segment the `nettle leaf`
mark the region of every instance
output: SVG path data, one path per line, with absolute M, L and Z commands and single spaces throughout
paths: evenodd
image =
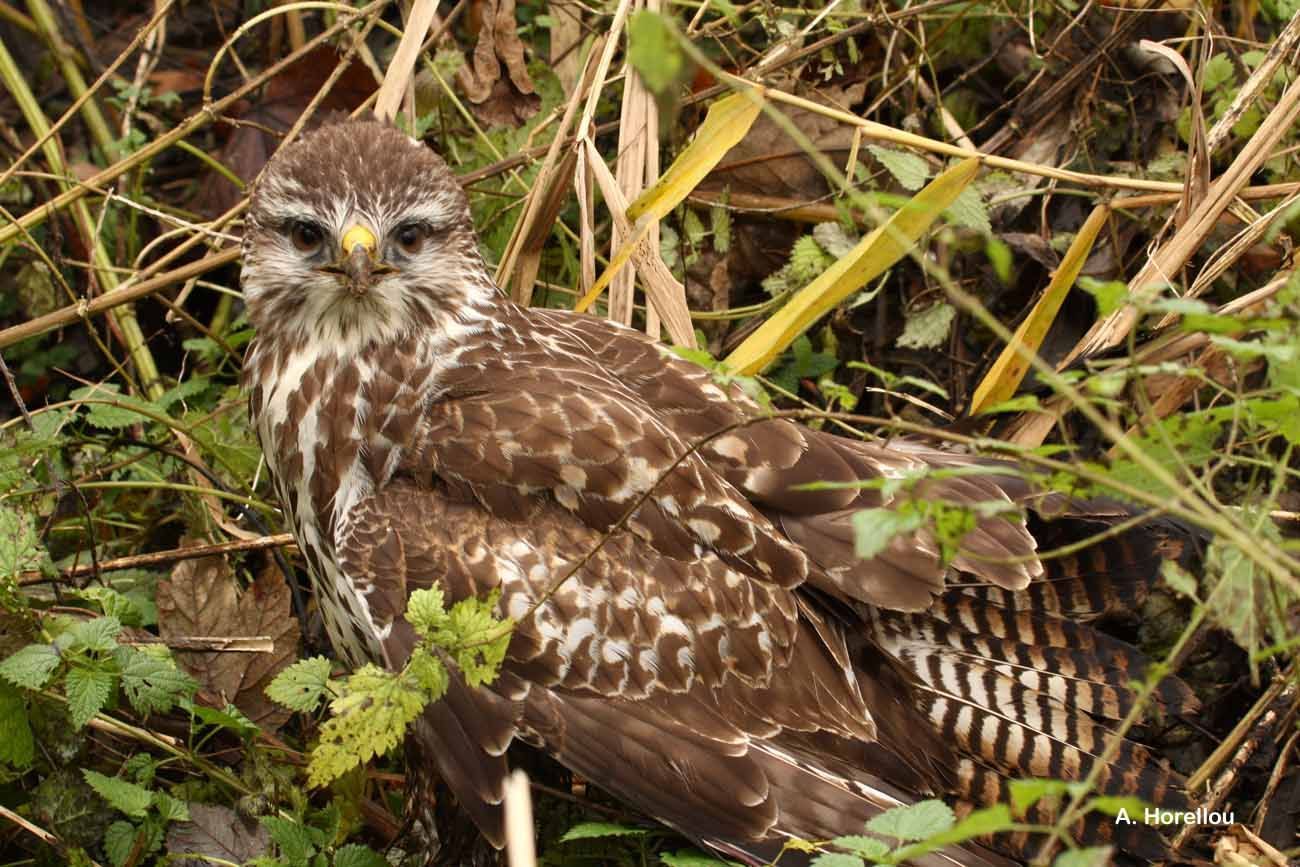
M 509 621 L 503 621 L 496 616 L 496 608 L 500 593 L 494 590 L 486 599 L 466 599 L 456 603 L 450 610 L 444 638 L 435 638 L 437 643 L 449 649 L 467 684 L 474 688 L 494 681 L 503 660 L 510 640 Z
M 878 838 L 861 835 L 847 835 L 832 839 L 831 843 L 863 859 L 876 860 L 883 858 L 890 850 L 890 846 Z
M 153 801 L 154 793 L 144 787 L 116 777 L 110 777 L 92 770 L 82 768 L 82 774 L 88 784 L 114 808 L 132 818 L 144 818 Z
M 77 623 L 68 629 L 68 634 L 75 647 L 95 652 L 110 652 L 117 646 L 116 637 L 121 631 L 122 625 L 115 617 L 107 616 Z
M 17 511 L 7 504 L 0 502 L 0 578 L 12 578 L 23 572 L 40 570 L 49 563 L 48 553 L 39 540 L 32 515 Z
M 163 408 L 135 397 L 122 394 L 116 384 L 105 383 L 75 390 L 68 396 L 75 401 L 87 401 L 87 419 L 93 426 L 105 429 L 118 429 L 147 420 L 152 416 L 165 415 Z
M 281 671 L 266 688 L 266 695 L 274 701 L 294 711 L 309 712 L 316 708 L 329 688 L 329 683 L 332 666 L 330 661 L 322 656 L 299 660 Z
M 164 648 L 140 649 L 120 646 L 114 653 L 121 670 L 122 687 L 133 707 L 140 713 L 163 712 L 171 709 L 178 701 L 191 695 L 197 690 L 197 684 L 190 676 L 179 670 Z
M 70 717 L 76 728 L 82 728 L 104 707 L 115 688 L 116 676 L 112 671 L 102 666 L 74 665 L 69 669 L 66 680 L 66 690 Z
M 421 637 L 428 639 L 436 632 L 446 628 L 448 619 L 444 594 L 438 586 L 413 591 L 408 598 L 406 619 Z
M 123 820 L 119 820 L 112 823 L 105 832 L 103 842 L 104 850 L 114 867 L 123 867 L 133 851 L 139 829 L 132 823 Z
M 695 850 L 686 850 L 670 853 L 660 853 L 660 863 L 669 867 L 738 867 L 734 862 L 724 861 Z
M 975 187 L 969 186 L 961 191 L 949 207 L 945 210 L 945 214 L 956 224 L 979 232 L 986 235 L 991 233 L 992 227 L 988 211 Z
M 0 682 L 0 760 L 13 767 L 24 768 L 30 765 L 34 758 L 34 741 L 26 704 L 23 694 L 16 687 Z
M 888 546 L 895 536 L 912 532 L 920 528 L 924 522 L 924 516 L 916 509 L 904 509 L 874 508 L 855 512 L 851 519 L 855 535 L 855 555 L 862 560 L 871 559 L 883 551 Z
M 322 725 L 320 742 L 312 753 L 308 770 L 309 785 L 323 786 L 360 764 L 389 751 L 402 739 L 407 725 L 422 711 L 428 700 L 427 693 L 411 678 L 404 678 L 368 663 L 344 681 L 341 695 L 330 703 L 333 717 Z
M 259 819 L 261 824 L 269 833 L 271 838 L 278 847 L 283 860 L 292 865 L 305 865 L 315 849 L 307 830 L 297 821 L 274 816 L 264 816 Z
M 602 822 L 584 822 L 572 827 L 558 839 L 562 843 L 580 840 L 615 837 L 642 836 L 647 833 L 647 829 L 614 823 Z
M 1079 286 L 1093 296 L 1096 303 L 1099 317 L 1105 317 L 1121 308 L 1126 302 L 1128 298 L 1128 285 L 1121 281 L 1103 281 L 1088 277 L 1080 277 L 1078 281 Z
M 1104 867 L 1112 863 L 1113 848 L 1107 846 L 1076 849 L 1061 853 L 1053 862 L 1053 867 Z
M 61 657 L 54 646 L 46 644 L 34 644 L 23 647 L 0 663 L 0 676 L 15 685 L 34 690 L 39 689 L 46 684 L 61 661 Z
M 388 862 L 380 855 L 368 847 L 360 844 L 347 844 L 336 849 L 333 858 L 333 867 L 388 867 Z
M 154 794 L 159 816 L 164 822 L 181 821 L 189 821 L 190 815 L 187 802 L 160 791 Z
M 905 806 L 893 808 L 875 817 L 867 823 L 867 829 L 873 833 L 906 841 L 918 841 L 947 831 L 955 825 L 956 819 L 952 809 L 943 801 L 932 799 Z
M 925 309 L 907 316 L 903 332 L 896 341 L 898 348 L 927 349 L 935 348 L 943 344 L 947 339 L 956 315 L 956 308 L 945 302 L 940 302 Z
M 407 664 L 407 671 L 428 694 L 429 700 L 436 701 L 444 695 L 449 686 L 450 675 L 445 665 L 437 658 L 423 648 L 416 648 Z
M 811 863 L 811 867 L 865 867 L 865 861 L 859 856 L 840 853 L 824 853 L 817 856 Z
M 917 191 L 923 187 L 930 173 L 929 164 L 920 156 L 909 152 L 889 149 L 871 144 L 868 149 L 902 187 L 911 191 Z

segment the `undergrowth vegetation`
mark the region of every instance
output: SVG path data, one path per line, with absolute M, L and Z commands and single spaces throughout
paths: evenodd
M 1294 2 L 1099 5 L 1045 0 L 814 3 L 650 2 L 183 3 L 29 2 L 0 4 L 0 271 L 0 351 L 0 853 L 7 864 L 384 865 L 404 856 L 401 742 L 406 725 L 445 691 L 450 661 L 475 685 L 494 678 L 511 635 L 492 598 L 448 605 L 435 590 L 413 594 L 407 614 L 421 644 L 403 670 L 347 669 L 332 656 L 249 423 L 238 372 L 252 333 L 241 306 L 236 263 L 246 188 L 285 136 L 332 114 L 370 112 L 381 84 L 394 83 L 396 122 L 440 151 L 467 186 L 484 253 L 504 290 L 523 304 L 585 309 L 649 330 L 778 413 L 849 435 L 916 435 L 1023 461 L 1035 481 L 1072 495 L 1108 497 L 1196 527 L 1202 556 L 1195 572 L 1171 564 L 1145 608 L 1110 626 L 1199 693 L 1201 719 L 1121 723 L 1172 762 L 1209 806 L 1231 806 L 1246 829 L 1192 828 L 1183 840 L 1188 858 L 1216 850 L 1263 865 L 1300 857 L 1295 826 L 1300 488 L 1300 290 L 1291 239 L 1300 227 L 1299 12 Z M 883 814 L 855 837 L 789 843 L 821 867 L 895 864 L 944 844 L 1025 826 L 1025 809 L 1045 797 L 1068 804 L 1041 861 L 1067 867 L 1106 863 L 1107 851 L 1076 847 L 1066 829 L 1083 814 L 1142 810 L 1140 802 L 1095 796 L 1092 784 L 1028 779 L 1013 785 L 1009 803 L 959 816 L 938 800 Z M 723 864 L 549 764 L 533 759 L 540 864 L 701 866 Z M 949 558 L 984 511 L 925 498 L 922 475 L 882 481 L 907 504 L 854 516 L 859 556 L 872 557 L 896 534 L 931 525 Z M 403 25 L 431 7 L 438 13 L 414 71 L 391 69 Z

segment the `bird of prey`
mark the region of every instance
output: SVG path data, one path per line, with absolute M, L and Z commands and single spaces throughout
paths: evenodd
M 500 846 L 508 746 L 520 739 L 643 812 L 730 857 L 759 864 L 791 836 L 815 840 L 856 833 L 881 810 L 937 795 L 963 807 L 1005 800 L 1009 778 L 1096 778 L 1099 792 L 1132 794 L 1164 807 L 1187 806 L 1180 779 L 1142 746 L 1124 740 L 1106 757 L 1107 734 L 1132 708 L 1149 666 L 1136 650 L 1088 625 L 1099 615 L 1136 604 L 1179 539 L 1157 525 L 1106 530 L 1130 515 L 1117 505 L 1041 493 L 1015 466 L 910 440 L 864 442 L 773 418 L 740 389 L 629 328 L 574 312 L 519 307 L 498 291 L 480 255 L 466 197 L 451 171 L 428 147 L 375 120 L 324 126 L 284 149 L 267 167 L 252 195 L 243 242 L 242 287 L 257 337 L 243 367 L 253 420 L 283 508 L 306 560 L 333 648 L 349 662 L 401 667 L 418 640 L 402 616 L 412 590 L 437 584 L 451 601 L 499 592 L 499 613 L 517 620 L 500 677 L 474 689 L 455 677 L 446 698 L 428 707 L 407 734 L 408 778 L 422 786 L 441 778 L 487 839 Z M 1074 830 L 1088 839 L 1109 839 L 1145 858 L 1164 851 L 1160 833 L 1091 814 Z M 919 502 L 967 505 L 968 528 L 956 550 L 946 551 L 931 522 L 915 519 Z M 866 509 L 907 526 L 867 558 L 855 551 L 854 516 Z M 982 845 L 932 852 L 918 864 L 1005 864 Z M 1169 713 L 1189 711 L 1195 700 L 1183 682 L 1166 677 L 1154 689 L 1153 703 Z M 991 843 L 1015 855 L 1036 843 L 1021 833 Z

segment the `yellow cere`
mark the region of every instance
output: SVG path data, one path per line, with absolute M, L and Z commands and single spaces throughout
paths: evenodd
M 372 231 L 363 225 L 357 224 L 349 228 L 343 235 L 341 244 L 344 255 L 349 255 L 359 245 L 369 252 L 373 254 L 377 248 L 377 240 Z

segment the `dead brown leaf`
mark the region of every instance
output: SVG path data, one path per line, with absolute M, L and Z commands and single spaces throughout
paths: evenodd
M 471 7 L 470 18 L 479 25 L 477 41 L 469 62 L 457 71 L 457 82 L 480 120 L 490 126 L 520 125 L 540 109 L 541 101 L 527 71 L 523 42 L 518 38 L 514 0 L 476 0 Z M 503 62 L 506 75 L 502 74 Z
M 321 46 L 313 50 L 272 78 L 256 103 L 240 103 L 228 115 L 238 121 L 217 158 L 247 184 L 255 178 L 279 144 L 282 135 L 290 129 L 340 61 L 340 56 L 333 48 Z M 350 113 L 363 103 L 379 86 L 372 72 L 360 60 L 353 60 L 318 108 L 315 119 L 307 125 L 308 130 L 334 114 Z M 223 213 L 240 200 L 244 194 L 232 182 L 216 172 L 210 172 L 199 196 L 198 210 L 213 217 Z
M 264 690 L 274 676 L 295 659 L 300 630 L 291 610 L 290 590 L 276 569 L 270 568 L 262 572 L 252 586 L 240 592 L 234 575 L 224 557 L 211 557 L 179 562 L 168 581 L 160 582 L 157 593 L 159 631 L 164 639 L 200 636 L 221 637 L 266 636 L 273 640 L 272 653 L 218 652 L 176 652 L 177 662 L 201 684 L 199 698 L 205 703 L 220 708 L 231 702 L 260 727 L 273 730 L 281 726 L 290 714 L 265 696 Z
M 211 864 L 214 858 L 230 863 L 244 863 L 267 853 L 270 843 L 269 833 L 258 823 L 245 819 L 228 807 L 194 803 L 189 804 L 190 820 L 173 824 L 169 827 L 166 842 L 168 856 L 174 857 L 188 855 L 198 856 L 193 858 L 180 858 L 171 862 L 182 867 L 194 867 Z

